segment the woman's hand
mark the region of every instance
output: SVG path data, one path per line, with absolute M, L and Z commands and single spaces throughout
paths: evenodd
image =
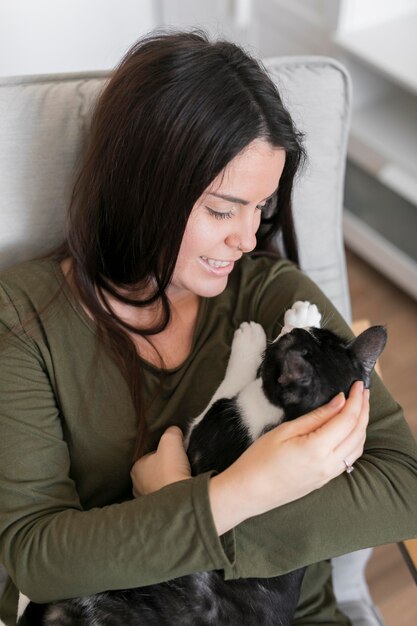
M 133 495 L 136 497 L 149 494 L 160 489 L 165 486 L 178 481 L 186 479 L 191 477 L 191 471 L 189 462 L 183 444 L 183 437 L 181 429 L 176 426 L 171 426 L 165 431 L 160 440 L 156 451 L 146 454 L 133 464 L 131 471 L 131 476 L 133 487 Z
M 276 427 L 258 439 L 226 470 L 210 479 L 209 493 L 215 525 L 220 535 L 248 518 L 295 500 L 319 488 L 346 470 L 345 462 L 352 465 L 362 454 L 369 417 L 369 392 L 363 389 L 363 383 L 357 381 L 352 387 L 347 401 L 341 393 L 329 403 L 304 416 Z

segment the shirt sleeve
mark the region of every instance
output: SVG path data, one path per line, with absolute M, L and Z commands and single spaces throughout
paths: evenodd
M 245 521 L 235 529 L 236 558 L 231 577 L 266 577 L 279 575 L 297 568 L 356 550 L 417 536 L 417 447 L 400 407 L 392 398 L 377 376 L 373 375 L 371 387 L 371 402 L 370 421 L 363 455 L 355 464 L 355 471 L 350 475 L 344 473 L 320 489 L 296 501 Z M 321 312 L 326 327 L 347 338 L 352 337 L 352 332 L 332 305 L 314 283 L 288 262 L 276 265 L 262 282 L 252 289 L 252 316 L 266 328 L 270 338 L 274 338 L 282 328 L 284 312 L 297 300 L 307 300 L 316 304 Z
M 231 569 L 234 555 L 233 532 L 219 540 L 210 509 L 208 490 L 209 473 L 171 485 L 148 496 L 116 504 L 84 510 L 71 477 L 71 462 L 64 434 L 64 425 L 44 362 L 35 342 L 22 332 L 11 332 L 18 322 L 18 316 L 5 292 L 0 290 L 0 489 L 0 558 L 18 589 L 36 602 L 47 602 L 65 598 L 92 594 L 103 590 L 128 588 L 151 584 L 203 570 Z

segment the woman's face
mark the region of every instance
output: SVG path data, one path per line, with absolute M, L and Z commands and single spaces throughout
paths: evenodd
M 285 150 L 275 148 L 263 140 L 256 140 L 234 158 L 206 190 L 193 207 L 184 234 L 173 276 L 168 292 L 171 298 L 184 296 L 188 293 L 210 298 L 221 293 L 227 285 L 228 276 L 243 253 L 251 252 L 256 247 L 256 233 L 260 224 L 262 208 L 277 189 L 285 162 Z

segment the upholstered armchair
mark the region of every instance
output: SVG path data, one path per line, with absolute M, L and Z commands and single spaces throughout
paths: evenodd
M 3 268 L 45 252 L 59 242 L 63 234 L 65 210 L 68 204 L 76 162 L 88 131 L 91 108 L 108 75 L 101 73 L 51 75 L 8 78 L 0 81 L 0 267 Z M 350 111 L 350 81 L 345 69 L 333 59 L 317 57 L 289 57 L 265 60 L 265 65 L 278 85 L 298 128 L 304 133 L 308 159 L 307 167 L 297 182 L 294 194 L 295 223 L 301 251 L 301 266 L 323 290 L 350 323 L 350 304 L 342 234 L 342 205 L 347 136 Z M 335 592 L 340 606 L 351 618 L 355 624 L 382 625 L 382 619 L 372 603 L 364 580 L 364 569 L 370 550 L 360 552 L 333 559 Z

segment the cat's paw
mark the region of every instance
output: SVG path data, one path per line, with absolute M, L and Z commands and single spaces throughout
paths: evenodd
M 304 328 L 313 327 L 320 328 L 321 316 L 316 305 L 306 301 L 296 301 L 289 311 L 288 309 L 284 316 L 284 325 L 276 340 L 278 339 L 295 328 Z
M 307 301 L 298 301 L 285 313 L 284 320 L 284 326 L 291 326 L 296 328 L 315 327 L 320 328 L 321 315 L 317 308 L 317 306 Z
M 235 331 L 227 371 L 228 378 L 238 379 L 242 381 L 240 386 L 241 388 L 256 377 L 257 371 L 261 363 L 263 354 L 266 348 L 266 335 L 264 329 L 260 324 L 251 321 L 242 323 L 239 328 Z
M 266 347 L 266 335 L 262 325 L 252 321 L 250 322 L 243 322 L 237 330 L 235 331 L 232 345 L 231 358 L 234 357 L 245 359 L 245 356 L 256 354 L 261 356 Z

